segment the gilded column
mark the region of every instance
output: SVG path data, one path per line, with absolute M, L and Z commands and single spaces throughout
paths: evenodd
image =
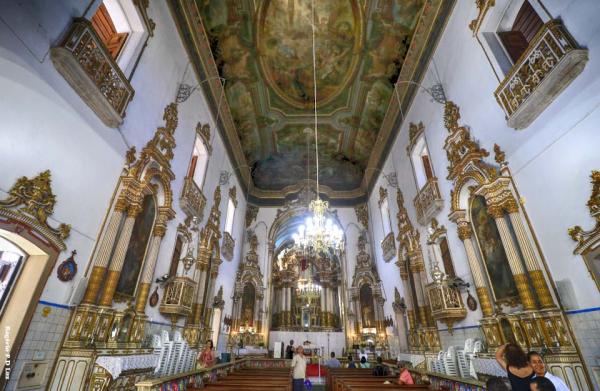
M 124 263 L 125 257 L 130 241 L 136 217 L 141 211 L 141 206 L 137 204 L 131 204 L 127 211 L 127 216 L 125 220 L 111 261 L 108 269 L 108 273 L 104 285 L 105 287 L 100 299 L 100 305 L 110 307 L 112 302 L 122 268 Z
M 144 266 L 136 300 L 136 311 L 140 313 L 144 312 L 152 280 L 154 273 L 160 247 L 163 238 L 165 234 L 166 228 L 163 224 L 157 224 L 154 228 L 152 240 Z
M 125 209 L 122 202 L 118 202 L 111 215 L 105 232 L 99 247 L 89 279 L 87 287 L 82 303 L 85 304 L 95 304 L 101 286 L 102 286 L 106 271 L 114 245 L 117 233 L 124 214 Z
M 507 223 L 504 216 L 504 211 L 501 206 L 492 205 L 488 207 L 488 211 L 491 217 L 493 217 L 498 228 L 501 240 L 506 253 L 511 271 L 513 275 L 524 310 L 536 310 L 536 304 L 524 269 L 516 246 Z
M 491 316 L 493 313 L 492 303 L 484 276 L 484 271 L 483 271 L 476 254 L 472 236 L 472 229 L 467 221 L 458 221 L 458 236 L 463 242 L 469 265 L 473 278 L 477 295 L 478 296 L 482 311 L 484 316 Z
M 535 254 L 534 250 L 528 237 L 520 215 L 517 202 L 513 198 L 512 202 L 509 202 L 506 208 L 520 248 L 525 261 L 525 264 L 530 276 L 540 304 L 543 309 L 556 307 L 549 290 L 548 286 L 541 269 L 539 261 Z
M 416 329 L 416 325 L 415 308 L 414 299 L 410 287 L 410 282 L 408 278 L 408 274 L 405 272 L 401 266 L 400 270 L 404 294 L 406 301 L 405 300 L 407 319 L 408 317 L 409 328 L 411 331 Z M 406 266 L 403 267 L 406 269 Z
M 200 267 L 198 282 L 197 291 L 195 296 L 196 298 L 192 311 L 193 311 L 191 318 L 194 325 L 199 325 L 201 318 L 203 310 L 202 305 L 204 297 L 205 288 L 207 275 L 207 266 L 203 264 L 199 264 L 199 269 Z

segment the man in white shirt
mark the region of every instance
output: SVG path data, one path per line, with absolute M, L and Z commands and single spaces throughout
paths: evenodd
M 556 391 L 570 391 L 562 379 L 552 374 L 546 370 L 545 364 L 541 355 L 538 352 L 532 351 L 527 354 L 529 363 L 533 369 L 535 374 L 534 377 L 544 377 L 551 381 L 555 387 Z
M 296 350 L 296 355 L 293 357 L 291 365 L 293 382 L 293 391 L 304 391 L 304 382 L 306 374 L 306 360 L 304 355 L 302 346 L 298 346 Z

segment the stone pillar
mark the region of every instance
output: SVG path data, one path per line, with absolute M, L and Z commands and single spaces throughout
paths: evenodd
M 487 317 L 493 314 L 492 302 L 490 296 L 484 276 L 484 272 L 476 255 L 475 249 L 472 236 L 472 230 L 469 222 L 465 220 L 462 220 L 457 223 L 458 227 L 458 235 L 463 243 L 472 275 L 477 295 L 479 299 L 483 315 Z
M 505 219 L 505 213 L 501 206 L 492 205 L 487 208 L 490 215 L 494 220 L 497 226 L 503 246 L 505 250 L 511 271 L 516 284 L 520 299 L 524 310 L 535 310 L 537 307 L 523 266 L 519 254 L 508 225 Z
M 541 269 L 541 262 L 537 257 L 532 245 L 527 234 L 521 217 L 519 213 L 519 208 L 515 199 L 507 205 L 507 212 L 516 236 L 522 254 L 524 258 L 525 264 L 538 298 L 540 305 L 542 309 L 552 308 L 556 307 L 552 297 L 543 273 Z
M 101 296 L 99 304 L 102 306 L 111 307 L 113 298 L 124 262 L 125 257 L 129 244 L 135 222 L 136 216 L 140 213 L 142 208 L 139 204 L 131 204 L 127 211 L 127 216 L 123 224 L 117 244 L 111 261 L 108 269 L 108 273 L 104 283 L 105 288 Z
M 140 313 L 144 313 L 147 299 L 155 269 L 156 264 L 159 251 L 162 240 L 165 234 L 166 228 L 163 224 L 158 223 L 154 228 L 153 234 L 149 248 L 143 268 L 142 275 L 138 289 L 138 293 L 136 299 L 136 312 Z
M 118 204 L 117 204 L 111 215 L 105 232 L 95 257 L 94 264 L 88 282 L 87 288 L 83 299 L 82 304 L 95 304 L 99 291 L 104 281 L 105 273 L 108 265 L 120 224 L 124 214 L 124 209 Z

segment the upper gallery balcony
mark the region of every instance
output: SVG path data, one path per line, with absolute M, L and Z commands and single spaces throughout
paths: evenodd
M 83 100 L 96 114 L 105 125 L 113 128 L 119 126 L 123 121 L 127 106 L 134 94 L 134 90 L 107 48 L 99 37 L 90 21 L 79 17 L 74 22 L 62 43 L 50 50 L 50 57 L 57 70 L 67 81 Z
M 185 177 L 183 188 L 181 193 L 180 202 L 181 209 L 190 217 L 197 217 L 200 222 L 203 217 L 203 213 L 206 203 L 206 198 L 192 177 Z
M 495 92 L 495 97 L 505 113 L 510 127 L 517 129 L 523 129 L 530 125 L 537 117 L 582 71 L 588 60 L 588 53 L 587 49 L 581 49 L 559 20 L 551 20 L 543 25 L 524 52 L 517 60 Z
M 433 177 L 434 178 L 429 178 L 425 184 L 414 198 L 413 203 L 416 210 L 418 222 L 422 225 L 426 225 L 443 207 L 443 200 L 440 193 L 437 181 L 437 178 Z

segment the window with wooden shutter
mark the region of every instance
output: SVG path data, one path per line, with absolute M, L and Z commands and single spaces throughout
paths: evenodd
M 181 257 L 181 253 L 183 244 L 182 239 L 180 235 L 178 235 L 176 239 L 175 247 L 172 256 L 169 272 L 169 276 L 172 277 L 176 276 L 179 263 Z
M 440 242 L 439 245 L 445 272 L 448 278 L 453 278 L 456 276 L 452 260 L 449 249 L 448 243 L 446 237 L 443 237 Z
M 107 9 L 105 5 L 101 4 L 91 20 L 91 22 L 96 32 L 106 47 L 111 56 L 116 59 L 124 45 L 128 36 L 128 33 L 118 33 Z
M 503 32 L 499 32 L 498 35 L 501 41 L 513 62 L 517 62 L 519 58 L 526 50 L 532 40 L 543 25 L 543 21 L 528 1 L 525 1 L 521 7 L 516 17 L 511 30 Z
M 426 154 L 421 156 L 425 173 L 426 176 L 428 180 L 430 180 L 434 178 L 433 172 L 430 161 L 429 156 Z

